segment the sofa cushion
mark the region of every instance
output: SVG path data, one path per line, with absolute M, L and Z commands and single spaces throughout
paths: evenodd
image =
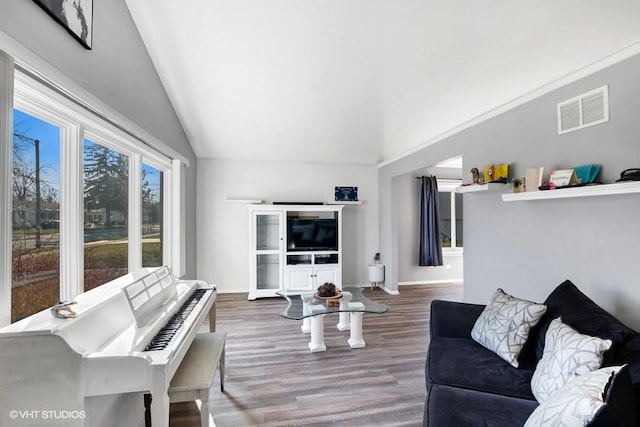
M 502 289 L 498 289 L 492 296 L 489 302 L 475 323 L 471 333 L 472 338 L 481 345 L 495 353 L 514 367 L 518 368 L 518 357 L 527 339 L 530 330 L 540 319 L 546 310 L 546 306 L 529 301 L 517 298 L 505 293 Z
M 530 385 L 533 369 L 514 368 L 494 353 L 480 345 L 471 339 L 436 337 L 431 340 L 426 369 L 427 384 L 432 383 L 481 391 L 526 399 L 534 400 Z
M 441 300 L 432 300 L 431 305 L 429 327 L 430 338 L 438 336 L 457 338 L 470 338 L 471 331 L 477 319 L 484 309 L 484 305 L 473 304 Z
M 522 426 L 538 404 L 535 400 L 522 399 L 443 385 L 436 384 L 431 389 L 425 403 L 423 426 L 428 427 L 467 427 L 474 426 L 491 427 Z M 501 361 L 502 365 L 506 365 L 505 361 Z
M 640 335 L 636 335 L 635 337 L 628 341 L 618 353 L 614 362 L 614 365 L 618 365 L 627 364 L 629 373 L 635 394 L 637 415 L 635 416 L 640 422 Z
M 601 407 L 592 421 L 586 427 L 607 427 L 611 426 L 632 427 L 637 427 L 639 420 L 637 412 L 638 410 L 633 393 L 633 388 L 629 371 L 627 365 L 620 369 L 617 373 L 611 380 L 605 390 L 605 404 Z
M 531 331 L 532 342 L 537 360 L 541 358 L 544 350 L 546 330 L 553 319 L 561 316 L 564 322 L 583 334 L 612 340 L 612 348 L 605 356 L 604 366 L 612 364 L 615 358 L 615 354 L 625 342 L 637 333 L 629 328 L 599 306 L 584 294 L 570 281 L 566 280 L 555 289 L 547 298 L 544 303 L 548 308 L 540 321 Z M 528 349 L 523 349 L 523 353 L 527 353 Z
M 612 341 L 581 334 L 562 322 L 560 317 L 552 321 L 546 333 L 546 343 L 543 355 L 534 372 L 531 383 L 531 389 L 538 402 L 543 403 L 555 392 L 566 384 L 576 376 L 583 375 L 600 368 L 604 352 L 610 348 Z
M 603 368 L 575 378 L 556 391 L 530 415 L 524 427 L 585 425 L 596 426 L 624 426 L 633 427 L 637 424 L 633 398 L 631 391 L 631 383 L 626 366 Z

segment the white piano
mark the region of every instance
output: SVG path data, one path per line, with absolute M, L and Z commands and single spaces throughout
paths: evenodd
M 78 296 L 72 308 L 77 314 L 76 318 L 62 319 L 54 317 L 48 309 L 0 329 L 0 426 L 144 426 L 144 394 L 151 393 L 151 416 L 153 427 L 169 427 L 169 400 L 167 392 L 171 379 L 178 368 L 204 319 L 209 314 L 210 330 L 215 330 L 215 287 L 201 281 L 176 280 L 166 266 L 129 274 Z M 174 322 L 179 317 L 184 319 L 172 331 L 166 332 L 165 324 Z M 189 314 L 182 312 L 187 305 Z

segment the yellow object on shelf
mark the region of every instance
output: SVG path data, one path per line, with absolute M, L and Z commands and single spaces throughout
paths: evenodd
M 496 165 L 491 165 L 484 168 L 484 182 L 491 182 L 500 180 L 503 177 L 506 183 L 508 177 L 508 173 L 509 165 L 507 164 Z

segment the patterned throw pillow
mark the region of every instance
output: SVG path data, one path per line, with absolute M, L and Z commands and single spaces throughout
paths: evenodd
M 544 403 L 552 393 L 559 389 L 575 376 L 582 375 L 600 368 L 604 352 L 611 347 L 612 341 L 581 334 L 562 322 L 560 318 L 556 318 L 550 324 L 545 337 L 545 345 L 542 359 L 538 363 L 532 378 L 531 385 L 533 394 L 539 403 Z
M 584 426 L 591 422 L 605 402 L 605 395 L 609 398 L 612 377 L 618 373 L 622 366 L 603 368 L 569 380 L 566 384 L 550 395 L 529 417 L 524 427 L 563 426 Z M 609 392 L 605 391 L 609 388 Z
M 518 367 L 518 357 L 527 338 L 530 330 L 540 319 L 546 310 L 546 306 L 517 298 L 505 293 L 502 289 L 498 289 L 494 294 L 472 328 L 471 335 L 474 340 L 486 348 L 492 351 L 516 368 Z

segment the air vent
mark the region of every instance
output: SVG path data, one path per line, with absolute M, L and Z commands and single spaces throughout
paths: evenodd
M 559 103 L 557 107 L 558 123 L 558 133 L 562 134 L 609 121 L 608 86 L 606 85 L 602 87 L 583 94 L 569 100 Z

